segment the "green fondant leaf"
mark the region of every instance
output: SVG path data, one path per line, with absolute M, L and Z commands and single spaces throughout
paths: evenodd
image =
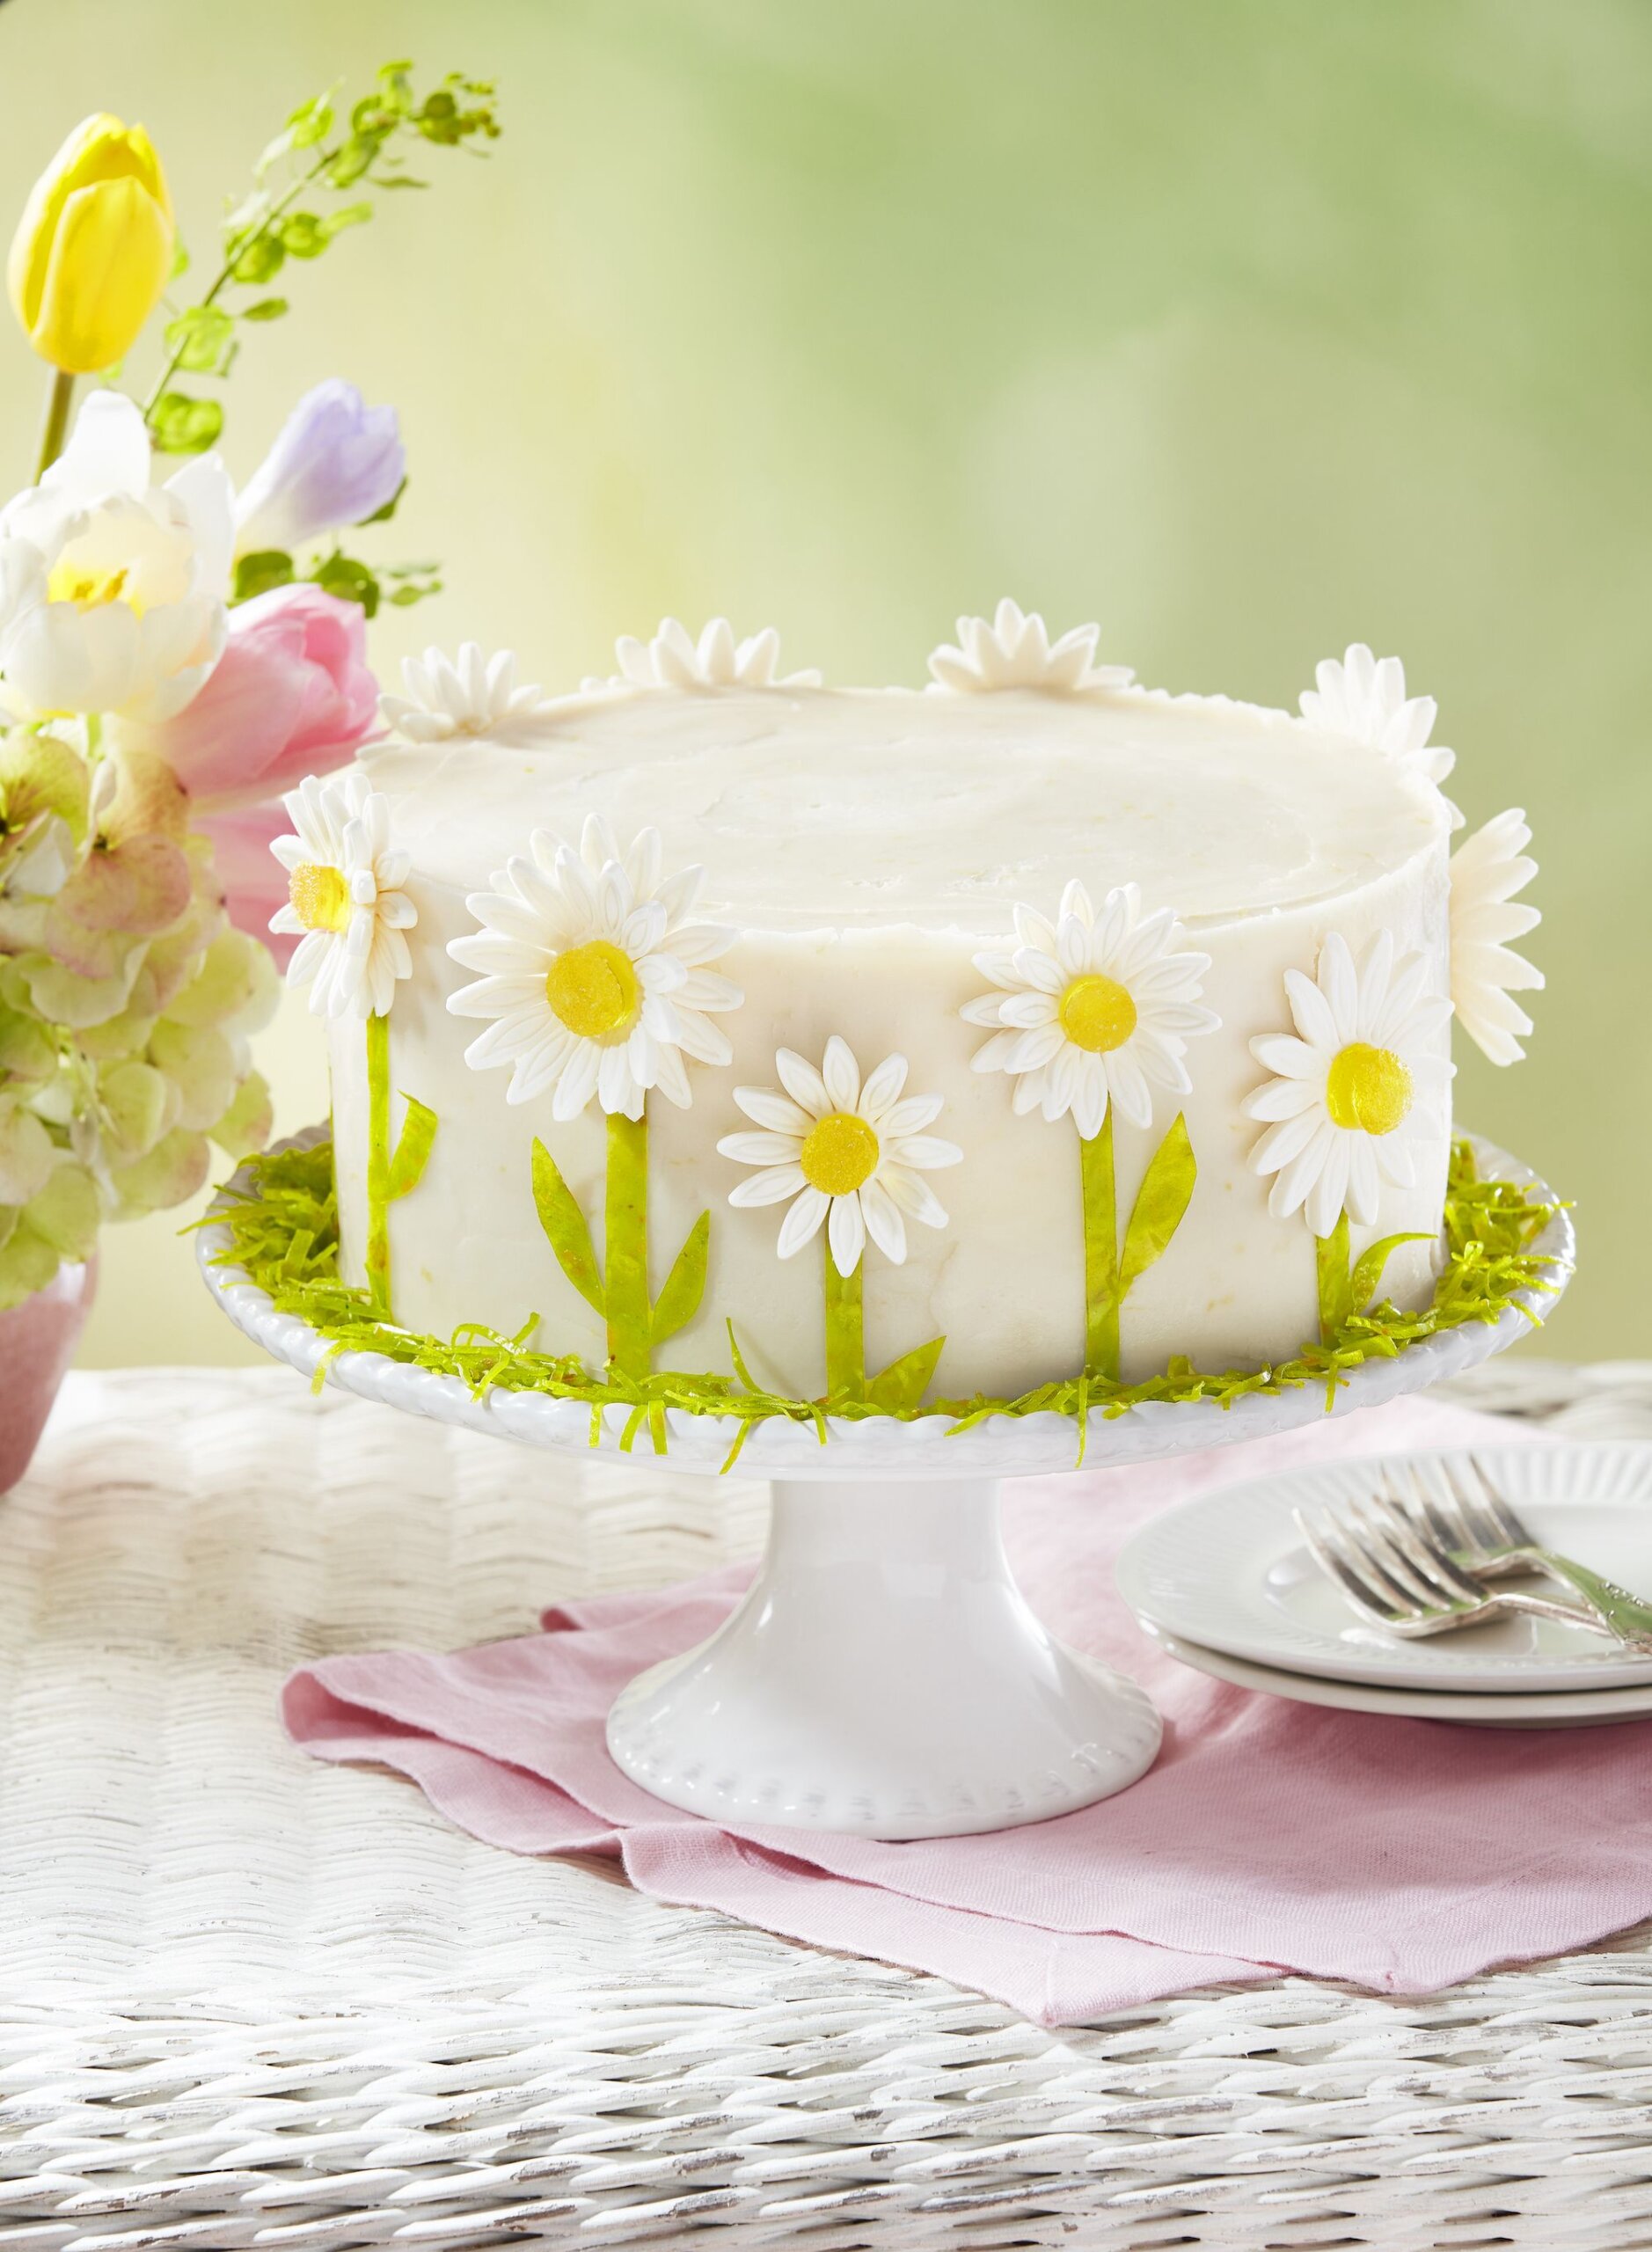
M 586 1220 L 545 1144 L 536 1137 L 532 1146 L 532 1183 L 535 1205 L 542 1226 L 565 1276 L 599 1316 L 606 1313 L 604 1288 Z
M 389 1169 L 386 1194 L 389 1201 L 394 1202 L 408 1195 L 419 1184 L 433 1146 L 438 1123 L 435 1112 L 417 1100 L 403 1094 L 407 1111 Z
M 1348 1298 L 1343 1318 L 1363 1312 L 1375 1294 L 1388 1259 L 1396 1247 L 1407 1242 L 1429 1240 L 1425 1232 L 1413 1232 L 1391 1234 L 1368 1246 L 1354 1267 L 1348 1287 Z
M 683 1246 L 652 1311 L 651 1340 L 655 1347 L 683 1328 L 697 1314 L 705 1286 L 711 1214 L 703 1210 Z
M 1119 1286 L 1121 1299 L 1167 1248 L 1186 1212 L 1195 1188 L 1196 1166 L 1183 1115 L 1177 1115 L 1151 1160 L 1133 1207 L 1125 1234 Z
M 869 1386 L 866 1396 L 870 1405 L 887 1413 L 895 1413 L 917 1408 L 929 1387 L 946 1342 L 944 1335 L 910 1350 L 888 1364 Z
M 1346 1211 L 1341 1213 L 1331 1236 L 1315 1239 L 1320 1342 L 1328 1343 L 1343 1324 L 1351 1310 L 1349 1284 L 1349 1226 Z

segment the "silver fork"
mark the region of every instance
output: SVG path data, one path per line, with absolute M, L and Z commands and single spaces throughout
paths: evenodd
M 1464 1471 L 1443 1458 L 1435 1466 L 1441 1491 L 1429 1492 L 1414 1465 L 1405 1465 L 1407 1481 L 1438 1546 L 1467 1573 L 1480 1580 L 1538 1572 L 1559 1583 L 1577 1597 L 1599 1627 L 1636 1654 L 1652 1654 L 1652 1607 L 1610 1579 L 1536 1541 L 1475 1456 L 1470 1454 Z
M 1297 1509 L 1292 1516 L 1310 1551 L 1356 1611 L 1387 1633 L 1402 1639 L 1422 1638 L 1475 1624 L 1501 1612 L 1513 1610 L 1562 1620 L 1606 1634 L 1613 1632 L 1585 1610 L 1520 1589 L 1490 1588 L 1472 1576 L 1439 1546 L 1416 1506 L 1400 1496 L 1383 1495 L 1322 1509 L 1315 1517 Z

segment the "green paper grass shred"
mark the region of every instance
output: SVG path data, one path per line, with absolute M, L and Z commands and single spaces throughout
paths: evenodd
M 537 1315 L 508 1337 L 482 1324 L 463 1323 L 447 1342 L 410 1332 L 372 1312 L 367 1291 L 345 1286 L 338 1273 L 339 1237 L 330 1144 L 251 1159 L 252 1189 L 218 1216 L 230 1229 L 232 1247 L 213 1263 L 242 1269 L 281 1312 L 299 1317 L 329 1343 L 312 1383 L 318 1391 L 333 1362 L 344 1351 L 368 1351 L 464 1381 L 479 1399 L 494 1388 L 536 1392 L 589 1405 L 591 1445 L 601 1444 L 603 1408 L 616 1405 L 629 1411 L 619 1444 L 628 1451 L 646 1429 L 658 1454 L 666 1451 L 669 1410 L 734 1417 L 740 1426 L 722 1468 L 732 1470 L 753 1427 L 775 1418 L 813 1425 L 822 1444 L 828 1439 L 826 1417 L 948 1418 L 950 1437 L 998 1417 L 1056 1412 L 1076 1422 L 1081 1454 L 1090 1410 L 1115 1418 L 1140 1403 L 1212 1401 L 1226 1409 L 1246 1395 L 1323 1385 L 1328 1409 L 1349 1374 L 1371 1357 L 1393 1357 L 1420 1340 L 1469 1321 L 1495 1322 L 1521 1293 L 1551 1290 L 1543 1270 L 1552 1262 L 1531 1247 L 1561 1206 L 1536 1200 L 1513 1182 L 1479 1180 L 1469 1144 L 1454 1145 L 1444 1214 L 1447 1261 L 1428 1307 L 1405 1312 L 1385 1299 L 1342 1320 L 1326 1342 L 1305 1344 L 1295 1357 L 1254 1371 L 1198 1371 L 1186 1356 L 1173 1356 L 1165 1371 L 1129 1386 L 1090 1373 L 1047 1383 L 1013 1400 L 977 1395 L 889 1411 L 858 1399 L 794 1400 L 758 1387 L 729 1328 L 735 1376 L 664 1371 L 633 1379 L 610 1368 L 594 1374 L 578 1356 L 534 1350 Z

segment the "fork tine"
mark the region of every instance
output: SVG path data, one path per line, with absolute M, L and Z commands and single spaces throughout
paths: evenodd
M 1321 1537 L 1338 1561 L 1341 1579 L 1363 1590 L 1363 1608 L 1380 1623 L 1392 1626 L 1408 1622 L 1422 1615 L 1422 1608 L 1413 1597 L 1385 1575 L 1343 1525 L 1323 1526 Z
M 1385 1602 L 1379 1606 L 1363 1583 L 1345 1568 L 1339 1552 L 1326 1539 L 1303 1510 L 1296 1510 L 1292 1513 L 1298 1529 L 1316 1561 L 1359 1612 L 1382 1626 L 1393 1625 L 1396 1613 Z
M 1456 1600 L 1420 1561 L 1407 1554 L 1406 1546 L 1394 1535 L 1378 1505 L 1356 1500 L 1349 1504 L 1349 1515 L 1358 1528 L 1359 1540 L 1369 1561 L 1424 1609 L 1438 1609 Z M 1345 1524 L 1345 1537 L 1354 1542 L 1353 1529 Z
M 1350 1502 L 1333 1515 L 1336 1535 L 1345 1557 L 1362 1577 L 1384 1591 L 1392 1608 L 1401 1614 L 1414 1617 L 1437 1605 L 1436 1598 L 1404 1567 L 1403 1559 L 1393 1560 L 1386 1551 L 1381 1534 L 1359 1514 L 1359 1503 Z
M 1443 1546 L 1451 1551 L 1461 1551 L 1472 1557 L 1487 1552 L 1488 1544 L 1485 1536 L 1445 1463 L 1438 1460 L 1432 1466 L 1436 1475 L 1425 1481 L 1419 1467 L 1411 1466 L 1411 1477 L 1427 1513 L 1443 1532 Z
M 1407 1489 L 1413 1511 L 1425 1524 L 1434 1545 L 1445 1554 L 1459 1550 L 1472 1550 L 1474 1546 L 1454 1503 L 1442 1501 L 1429 1482 L 1424 1480 L 1414 1462 L 1407 1461 L 1396 1466 L 1400 1474 L 1396 1481 Z
M 1396 1523 L 1396 1538 L 1402 1527 L 1409 1554 L 1425 1560 L 1431 1577 L 1457 1602 L 1478 1602 L 1484 1599 L 1486 1590 L 1460 1569 L 1451 1554 L 1449 1544 L 1442 1543 L 1418 1504 L 1403 1495 L 1396 1494 L 1386 1501 L 1387 1516 Z
M 1476 1551 L 1491 1554 L 1509 1545 L 1494 1513 L 1486 1507 L 1480 1494 L 1448 1459 L 1443 1459 L 1438 1466 L 1442 1477 L 1451 1492 L 1471 1535 L 1470 1546 Z
M 1466 1458 L 1484 1501 L 1484 1504 L 1505 1538 L 1517 1546 L 1535 1546 L 1532 1537 L 1489 1476 L 1479 1457 L 1472 1452 Z

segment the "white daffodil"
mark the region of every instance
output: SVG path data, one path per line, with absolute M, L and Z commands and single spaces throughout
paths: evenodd
M 191 461 L 163 486 L 151 486 L 150 441 L 138 407 L 119 393 L 97 391 L 83 406 L 69 444 L 39 484 L 17 495 L 0 514 L 0 697 L 16 715 L 31 720 L 47 713 L 99 712 L 155 724 L 186 707 L 207 679 L 225 644 L 234 501 L 231 482 L 215 456 Z
M 1543 974 L 1510 947 L 1507 941 L 1524 935 L 1541 921 L 1539 911 L 1514 899 L 1537 873 L 1537 864 L 1524 853 L 1531 836 L 1522 808 L 1511 808 L 1493 819 L 1459 846 L 1451 861 L 1451 994 L 1458 1019 L 1494 1064 L 1508 1065 L 1524 1057 L 1523 1039 L 1532 1032 L 1531 1019 L 1509 996 L 1513 991 L 1542 989 Z
M 1131 668 L 1093 663 L 1100 630 L 1094 623 L 1071 629 L 1052 642 L 1042 615 L 1025 613 L 1007 597 L 998 603 L 993 620 L 966 616 L 957 619 L 958 645 L 941 644 L 927 661 L 935 689 L 957 694 L 1023 689 L 1061 696 L 1125 687 L 1135 678 Z
M 492 1020 L 464 1053 L 471 1067 L 513 1066 L 506 1100 L 523 1104 L 551 1087 L 554 1119 L 572 1120 L 596 1097 L 603 1113 L 641 1118 L 647 1092 L 654 1088 L 681 1108 L 692 1101 L 685 1057 L 718 1066 L 732 1060 L 731 1044 L 709 1016 L 737 1007 L 744 997 L 738 984 L 706 969 L 735 941 L 734 930 L 687 919 L 704 872 L 694 866 L 662 880 L 660 834 L 645 828 L 623 856 L 605 820 L 587 818 L 578 853 L 545 830 L 532 834 L 530 857 L 517 857 L 493 878 L 493 889 L 466 901 L 483 930 L 449 943 L 451 958 L 483 976 L 450 996 L 447 1008 L 457 1016 Z
M 1130 883 L 1108 892 L 1098 918 L 1084 885 L 1073 881 L 1064 888 L 1056 925 L 1024 904 L 1014 910 L 1018 946 L 979 953 L 974 963 L 998 990 L 971 1001 L 961 1012 L 967 1021 L 996 1028 L 971 1061 L 975 1071 L 1002 1071 L 1013 1076 L 1015 1111 L 1040 1109 L 1052 1122 L 1070 1110 L 1085 1140 L 1101 1132 L 1110 1102 L 1135 1126 L 1150 1127 L 1153 1111 L 1152 1086 L 1183 1095 L 1191 1086 L 1183 1062 L 1188 1037 L 1216 1029 L 1220 1018 L 1196 1002 L 1210 956 L 1180 949 L 1184 934 L 1169 909 L 1144 917 L 1139 888 Z
M 747 1086 L 734 1089 L 735 1101 L 760 1130 L 727 1136 L 717 1144 L 720 1153 L 758 1170 L 729 1194 L 735 1207 L 764 1206 L 792 1200 L 776 1243 L 779 1257 L 789 1258 L 814 1239 L 825 1221 L 832 1261 L 841 1276 L 852 1275 L 868 1237 L 893 1263 L 903 1263 L 907 1251 L 903 1214 L 933 1228 L 946 1225 L 947 1215 L 920 1174 L 959 1162 L 963 1153 L 955 1144 L 924 1132 L 941 1111 L 941 1097 L 902 1095 L 908 1068 L 905 1057 L 892 1054 L 863 1080 L 847 1042 L 836 1035 L 828 1041 L 819 1070 L 793 1050 L 779 1049 L 774 1062 L 785 1092 Z
M 820 686 L 821 676 L 816 669 L 781 675 L 779 671 L 779 636 L 772 627 L 738 642 L 727 620 L 719 618 L 705 625 L 697 643 L 677 619 L 667 618 L 652 640 L 623 635 L 615 645 L 619 674 L 612 679 L 588 678 L 581 684 L 588 693 L 612 690 L 665 688 L 690 691 L 734 688 L 770 689 Z
M 411 976 L 413 964 L 406 933 L 417 924 L 417 910 L 402 888 L 410 867 L 407 852 L 390 846 L 389 800 L 370 789 L 363 774 L 355 770 L 325 779 L 312 776 L 281 800 L 296 833 L 274 840 L 270 849 L 289 875 L 289 902 L 270 920 L 271 932 L 301 937 L 286 972 L 289 984 L 310 984 L 311 1013 L 333 1019 L 388 1014 L 397 981 Z
M 454 661 L 432 646 L 420 659 L 406 659 L 402 666 L 406 697 L 382 696 L 379 708 L 386 724 L 408 741 L 425 744 L 460 738 L 520 748 L 544 739 L 552 706 L 537 684 L 515 685 L 516 658 L 508 649 L 486 658 L 479 643 L 463 643 Z
M 1451 1015 L 1451 1001 L 1428 993 L 1429 960 L 1421 951 L 1396 959 L 1392 932 L 1374 936 L 1357 965 L 1343 937 L 1333 932 L 1320 948 L 1317 982 L 1297 969 L 1286 971 L 1285 983 L 1297 1034 L 1260 1036 L 1250 1042 L 1253 1055 L 1276 1076 L 1243 1101 L 1246 1115 L 1268 1123 L 1249 1160 L 1256 1174 L 1274 1175 L 1269 1210 L 1282 1219 L 1302 1209 L 1316 1237 L 1330 1236 L 1342 1210 L 1361 1225 L 1377 1221 L 1382 1181 L 1408 1188 L 1416 1183 L 1414 1141 L 1437 1128 L 1439 1104 L 1452 1068 L 1444 1057 L 1425 1052 L 1425 1044 Z
M 1439 785 L 1456 764 L 1453 750 L 1428 742 L 1438 712 L 1432 697 L 1406 698 L 1404 667 L 1396 656 L 1377 661 L 1367 645 L 1349 645 L 1342 660 L 1323 660 L 1316 669 L 1317 689 L 1303 692 L 1299 699 L 1301 716 L 1311 725 L 1384 753 Z

